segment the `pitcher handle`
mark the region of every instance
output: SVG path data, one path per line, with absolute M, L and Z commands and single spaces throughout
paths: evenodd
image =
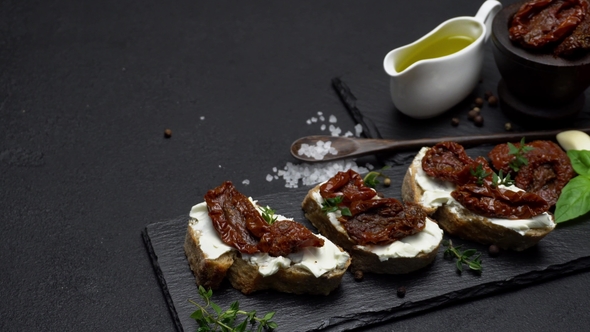
M 484 42 L 488 42 L 487 41 L 491 34 L 492 27 L 492 23 L 493 19 L 497 13 L 502 9 L 502 5 L 499 1 L 493 0 L 486 0 L 481 6 L 475 16 L 475 18 L 486 26 L 486 33 L 484 38 Z

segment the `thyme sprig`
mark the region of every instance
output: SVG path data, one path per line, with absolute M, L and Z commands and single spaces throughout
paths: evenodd
M 188 301 L 199 308 L 192 313 L 190 317 L 196 320 L 198 325 L 197 332 L 219 331 L 224 332 L 239 332 L 252 331 L 257 326 L 256 331 L 261 332 L 275 329 L 279 326 L 275 322 L 271 320 L 275 313 L 269 312 L 261 318 L 256 316 L 256 311 L 246 311 L 240 310 L 238 301 L 233 302 L 228 310 L 223 311 L 220 306 L 211 301 L 212 293 L 212 289 L 206 290 L 203 286 L 199 286 L 199 295 L 205 303 L 204 306 L 191 300 Z M 240 324 L 236 325 L 236 320 L 239 314 L 246 317 Z M 210 313 L 208 309 L 212 309 L 215 313 Z
M 478 164 L 476 168 L 475 169 L 471 168 L 470 167 L 470 172 L 472 176 L 476 177 L 476 184 L 481 186 L 483 183 L 484 179 L 493 173 L 488 173 L 486 172 L 481 164 Z
M 331 198 L 324 198 L 324 202 L 322 204 L 322 212 L 327 213 L 325 214 L 332 212 L 340 211 L 343 216 L 352 216 L 352 215 L 348 207 L 342 205 L 342 202 L 344 197 L 342 195 Z
M 513 144 L 509 142 L 507 143 L 509 150 L 508 155 L 514 155 L 514 159 L 510 161 L 509 166 L 513 171 L 518 172 L 522 166 L 528 165 L 528 159 L 524 155 L 528 152 L 534 149 L 533 147 L 525 145 L 525 139 L 524 136 L 521 140 L 518 148 Z
M 367 173 L 363 179 L 364 184 L 369 187 L 374 188 L 381 182 L 377 179 L 380 177 L 384 178 L 383 182 L 385 186 L 389 186 L 391 183 L 391 181 L 389 177 L 383 173 L 381 171 L 385 170 L 391 167 L 387 166 L 384 166 L 380 171 L 372 171 Z
M 267 223 L 271 225 L 275 222 L 276 222 L 278 217 L 274 215 L 276 211 L 272 209 L 268 206 L 264 207 L 261 206 L 260 209 L 262 213 L 261 214 L 263 218 Z
M 463 272 L 463 264 L 467 265 L 469 269 L 476 273 L 482 273 L 482 265 L 481 254 L 475 249 L 468 249 L 461 251 L 462 245 L 454 247 L 451 240 L 443 240 L 443 245 L 447 247 L 444 253 L 444 257 L 452 259 L 457 257 L 456 267 L 459 272 Z
M 510 173 L 506 174 L 506 176 L 503 175 L 503 171 L 501 169 L 498 174 L 494 173 L 492 175 L 492 183 L 494 187 L 499 187 L 497 186 L 503 185 L 508 187 L 514 184 L 514 180 L 511 177 Z

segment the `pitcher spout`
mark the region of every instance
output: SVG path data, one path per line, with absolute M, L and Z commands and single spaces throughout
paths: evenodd
M 400 75 L 401 73 L 397 71 L 395 66 L 396 62 L 396 54 L 399 50 L 397 49 L 391 51 L 385 56 L 384 61 L 384 69 L 387 74 L 391 77 L 396 77 Z

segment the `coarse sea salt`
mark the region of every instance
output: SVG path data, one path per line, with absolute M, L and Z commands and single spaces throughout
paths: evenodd
M 359 166 L 352 160 L 341 160 L 320 164 L 308 164 L 310 163 L 295 164 L 288 162 L 283 170 L 278 170 L 275 176 L 277 176 L 285 181 L 285 187 L 290 188 L 298 188 L 300 183 L 304 186 L 314 185 L 320 182 L 326 181 L 341 171 L 346 171 L 351 169 L 359 173 L 366 173 L 369 171 L 368 167 L 374 167 L 368 163 L 366 167 Z M 270 174 L 267 174 L 267 180 L 274 177 Z
M 342 131 L 340 128 L 333 125 L 331 125 L 329 126 L 329 130 L 331 134 L 331 136 L 338 137 Z
M 306 186 L 314 185 L 320 182 L 326 181 L 341 171 L 347 171 L 351 169 L 359 173 L 366 173 L 375 168 L 373 165 L 367 163 L 364 167 L 357 165 L 355 161 L 351 159 L 328 162 L 310 164 L 308 163 L 296 164 L 288 162 L 284 168 L 279 171 L 276 166 L 272 168 L 273 174 L 266 174 L 266 180 L 270 182 L 282 178 L 285 182 L 285 187 L 290 188 L 297 188 L 301 185 Z M 322 160 L 328 154 L 338 154 L 337 150 L 332 146 L 330 141 L 319 141 L 314 145 L 302 144 L 298 152 L 299 155 L 305 155 L 313 158 L 317 160 Z M 351 131 L 347 131 L 343 136 L 355 136 L 359 137 L 362 133 L 362 126 L 359 124 L 354 127 L 354 135 Z M 305 122 L 311 124 L 317 122 L 324 122 L 325 118 L 322 112 L 317 112 L 318 118 L 312 117 Z M 328 128 L 332 136 L 339 136 L 342 130 L 334 125 L 330 124 Z M 330 123 L 336 123 L 337 119 L 333 114 L 329 118 Z M 320 128 L 323 132 L 326 128 L 326 124 L 321 123 Z
M 310 157 L 317 160 L 323 160 L 324 156 L 328 154 L 336 155 L 339 152 L 335 148 L 331 146 L 332 141 L 318 141 L 315 146 L 303 143 L 298 151 L 298 155 L 303 155 L 307 157 Z
M 362 135 L 363 129 L 361 124 L 356 124 L 354 128 L 355 128 L 355 135 L 356 137 L 360 137 L 361 133 Z

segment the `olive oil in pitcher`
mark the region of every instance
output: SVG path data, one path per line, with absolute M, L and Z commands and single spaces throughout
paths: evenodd
M 410 49 L 399 60 L 395 65 L 395 69 L 397 72 L 401 72 L 416 62 L 422 60 L 436 58 L 446 56 L 457 52 L 463 49 L 475 41 L 475 39 L 470 36 L 460 35 L 440 36 L 435 34 L 422 41 Z

